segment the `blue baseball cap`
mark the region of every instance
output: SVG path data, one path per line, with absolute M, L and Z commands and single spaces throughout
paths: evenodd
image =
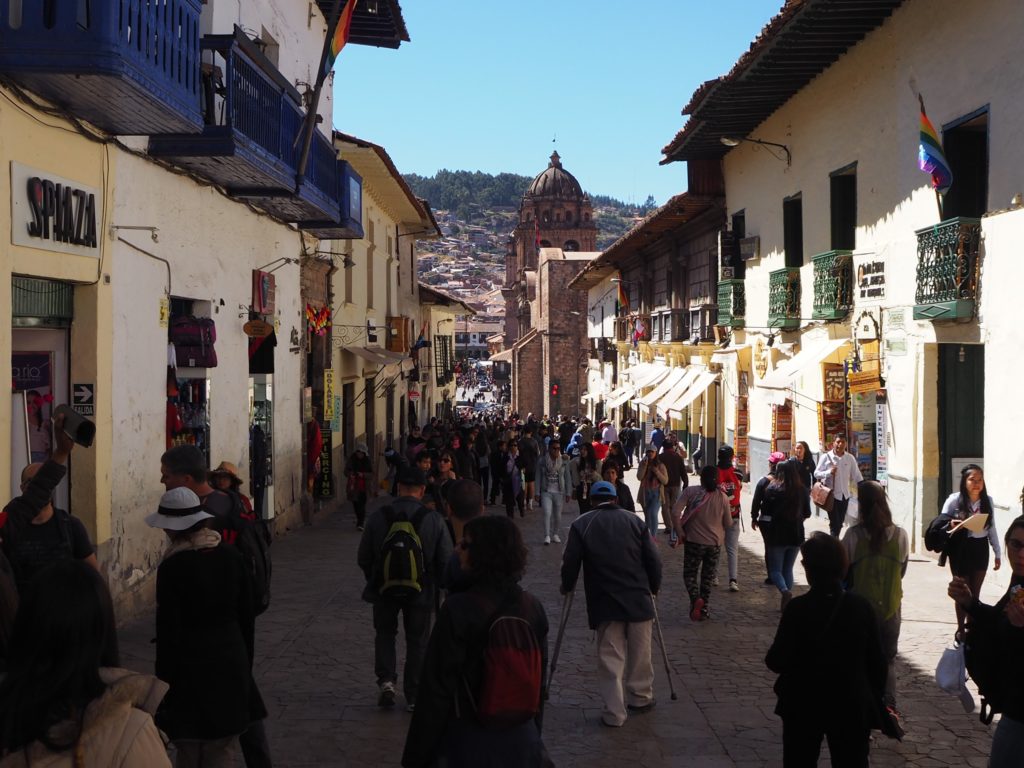
M 615 488 L 611 483 L 602 480 L 594 483 L 590 488 L 590 497 L 606 496 L 612 498 L 617 498 L 617 492 Z

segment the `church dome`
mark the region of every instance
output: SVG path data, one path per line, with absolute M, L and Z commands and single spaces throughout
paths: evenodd
M 549 197 L 565 199 L 583 199 L 585 196 L 580 184 L 574 176 L 562 167 L 558 153 L 556 151 L 552 153 L 548 167 L 534 179 L 526 193 L 525 197 Z

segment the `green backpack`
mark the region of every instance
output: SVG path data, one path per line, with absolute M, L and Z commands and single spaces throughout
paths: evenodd
M 389 507 L 382 509 L 389 528 L 376 560 L 378 592 L 381 598 L 395 602 L 408 602 L 422 593 L 424 585 L 424 561 L 422 543 L 418 533 L 418 528 L 429 511 L 425 506 L 421 506 L 411 519 Z
M 902 563 L 899 550 L 899 536 L 895 535 L 883 544 L 880 552 L 875 553 L 870 550 L 870 538 L 864 531 L 858 531 L 856 547 L 851 561 L 848 579 L 850 583 L 850 591 L 863 597 L 870 602 L 880 622 L 889 619 L 899 610 L 902 598 Z

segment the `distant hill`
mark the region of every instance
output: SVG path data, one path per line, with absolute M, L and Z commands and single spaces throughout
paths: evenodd
M 443 169 L 428 178 L 417 174 L 404 174 L 405 179 L 416 195 L 429 201 L 433 209 L 453 211 L 457 218 L 467 223 L 485 223 L 496 208 L 518 209 L 524 193 L 532 181 L 532 177 L 509 173 L 490 174 L 477 171 L 454 171 Z M 656 207 L 654 199 L 651 195 L 643 205 L 630 205 L 609 196 L 591 195 L 595 210 L 595 220 L 599 228 L 598 247 L 603 249 L 628 230 L 637 218 L 645 215 Z

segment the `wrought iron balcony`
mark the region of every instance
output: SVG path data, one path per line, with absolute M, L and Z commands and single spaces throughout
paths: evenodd
M 917 284 L 913 316 L 915 320 L 954 320 L 974 317 L 980 271 L 979 248 L 981 227 L 979 219 L 962 217 L 946 220 L 937 225 L 918 230 L 916 234 L 918 242 Z
M 197 132 L 202 126 L 199 74 L 199 22 L 202 0 L 105 0 L 98 2 L 11 0 L 0 2 L 0 72 L 14 83 L 65 108 L 68 112 L 110 133 L 138 135 Z
M 738 329 L 744 328 L 745 323 L 745 281 L 740 279 L 731 279 L 718 282 L 718 314 L 717 325 Z
M 798 328 L 800 324 L 800 269 L 796 267 L 787 267 L 782 269 L 770 272 L 769 279 L 769 301 L 768 324 L 769 328 L 792 329 Z
M 847 316 L 852 306 L 853 286 L 852 252 L 847 250 L 832 250 L 813 257 L 814 289 L 814 302 L 812 318 L 818 320 L 840 320 Z
M 297 127 L 292 115 L 301 99 L 298 93 L 273 65 L 236 26 L 234 35 L 206 35 L 201 45 L 204 56 L 202 75 L 205 109 L 205 127 L 199 135 L 164 135 L 150 137 L 149 153 L 192 171 L 237 195 L 293 195 L 295 187 L 294 151 Z

